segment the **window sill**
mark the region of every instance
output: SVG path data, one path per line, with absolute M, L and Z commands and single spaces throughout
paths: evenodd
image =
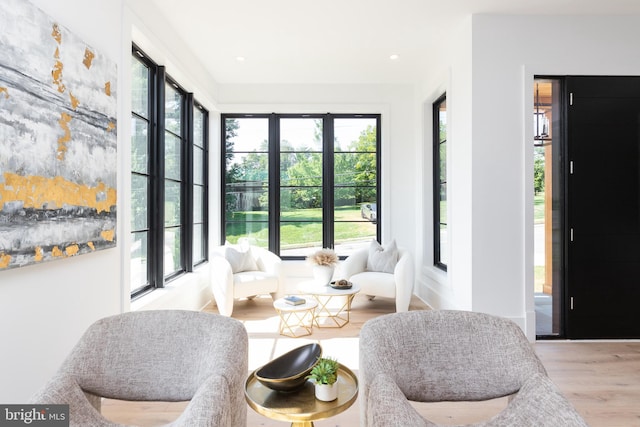
M 427 279 L 430 285 L 437 288 L 444 288 L 449 287 L 449 279 L 447 271 L 445 271 L 435 266 L 426 266 L 422 268 L 422 272 L 423 276 Z
M 157 288 L 131 302 L 130 307 L 131 311 L 135 311 L 157 309 L 173 309 L 200 310 L 211 300 L 210 281 L 210 271 L 208 263 L 204 263 L 195 269 L 194 272 L 187 273 L 176 279 L 163 288 Z

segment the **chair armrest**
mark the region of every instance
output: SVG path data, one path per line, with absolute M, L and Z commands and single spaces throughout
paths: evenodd
M 167 426 L 174 427 L 189 427 L 193 426 L 212 427 L 238 427 L 246 425 L 246 405 L 241 405 L 235 408 L 232 401 L 232 394 L 234 391 L 230 386 L 226 378 L 221 375 L 212 375 L 200 386 L 186 408 L 177 420 Z M 237 388 L 241 389 L 240 385 Z
M 87 397 L 87 395 L 70 374 L 58 373 L 48 381 L 46 385 L 33 396 L 31 397 L 30 401 L 35 404 L 69 404 L 70 418 L 70 427 L 88 426 L 103 427 L 123 427 L 119 424 L 113 423 L 103 417 Z M 99 396 L 91 395 L 93 400 L 99 398 Z
M 214 251 L 210 261 L 211 269 L 212 292 L 220 313 L 224 315 L 230 316 L 233 309 L 234 287 L 234 281 L 232 269 L 230 263 L 219 253 Z
M 394 381 L 390 376 L 383 374 L 378 374 L 369 385 L 368 394 L 365 398 L 366 404 L 366 411 L 364 419 L 361 423 L 362 426 L 371 427 L 404 426 L 427 427 L 433 425 L 425 420 L 412 406 Z
M 362 249 L 353 253 L 338 265 L 337 271 L 334 276 L 338 279 L 348 279 L 354 275 L 362 272 L 366 270 L 366 266 L 368 257 L 368 249 Z
M 281 297 L 281 289 L 283 288 L 284 278 L 281 258 L 277 255 L 264 248 L 252 246 L 251 249 L 259 269 L 277 278 L 278 287 L 275 293 L 271 293 L 274 299 Z
M 537 372 L 529 378 L 512 398 L 505 409 L 487 422 L 486 426 L 527 425 L 545 427 L 561 426 L 566 427 L 588 427 L 586 423 L 548 376 Z
M 413 262 L 411 255 L 407 250 L 402 249 L 400 252 L 400 256 L 394 270 L 394 279 L 396 286 L 396 311 L 398 312 L 407 311 L 408 309 L 413 291 L 415 278 L 415 274 Z

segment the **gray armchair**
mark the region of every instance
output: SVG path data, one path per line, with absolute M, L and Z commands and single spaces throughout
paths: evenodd
M 70 404 L 70 425 L 80 427 L 122 427 L 104 418 L 100 413 L 100 397 L 132 401 L 191 401 L 178 419 L 167 425 L 175 427 L 204 427 L 227 426 L 239 427 L 246 425 L 246 405 L 244 399 L 244 382 L 248 367 L 248 339 L 245 327 L 237 320 L 210 313 L 186 311 L 163 310 L 132 312 L 101 319 L 89 327 L 55 375 L 31 400 L 33 404 Z
M 514 426 L 582 427 L 587 425 L 548 377 L 543 366 L 520 329 L 514 322 L 487 314 L 458 311 L 413 311 L 382 316 L 364 323 L 360 336 L 360 406 L 362 426 L 391 427 L 421 426 L 432 427 L 437 425 L 423 418 L 409 402 L 468 401 L 481 401 L 510 395 L 508 406 L 491 419 L 473 426 Z

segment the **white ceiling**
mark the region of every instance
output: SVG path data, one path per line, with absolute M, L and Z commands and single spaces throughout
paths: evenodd
M 137 0 L 146 3 L 153 3 L 197 55 L 218 83 L 411 83 L 419 80 L 448 31 L 475 13 L 503 14 L 640 14 L 640 0 L 329 0 L 323 1 L 289 0 Z M 395 62 L 388 58 L 394 53 L 400 56 Z M 241 63 L 235 59 L 239 56 L 246 58 Z

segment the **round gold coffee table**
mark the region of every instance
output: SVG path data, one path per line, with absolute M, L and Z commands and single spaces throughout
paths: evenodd
M 355 402 L 358 392 L 358 383 L 356 375 L 347 367 L 340 365 L 338 373 L 338 398 L 331 402 L 325 402 L 315 399 L 314 384 L 308 380 L 301 389 L 293 392 L 285 393 L 272 390 L 260 383 L 255 376 L 255 371 L 248 376 L 245 385 L 245 396 L 249 406 L 259 413 L 271 419 L 290 422 L 292 427 L 310 427 L 314 425 L 313 421 L 321 420 L 338 414 L 346 410 Z

